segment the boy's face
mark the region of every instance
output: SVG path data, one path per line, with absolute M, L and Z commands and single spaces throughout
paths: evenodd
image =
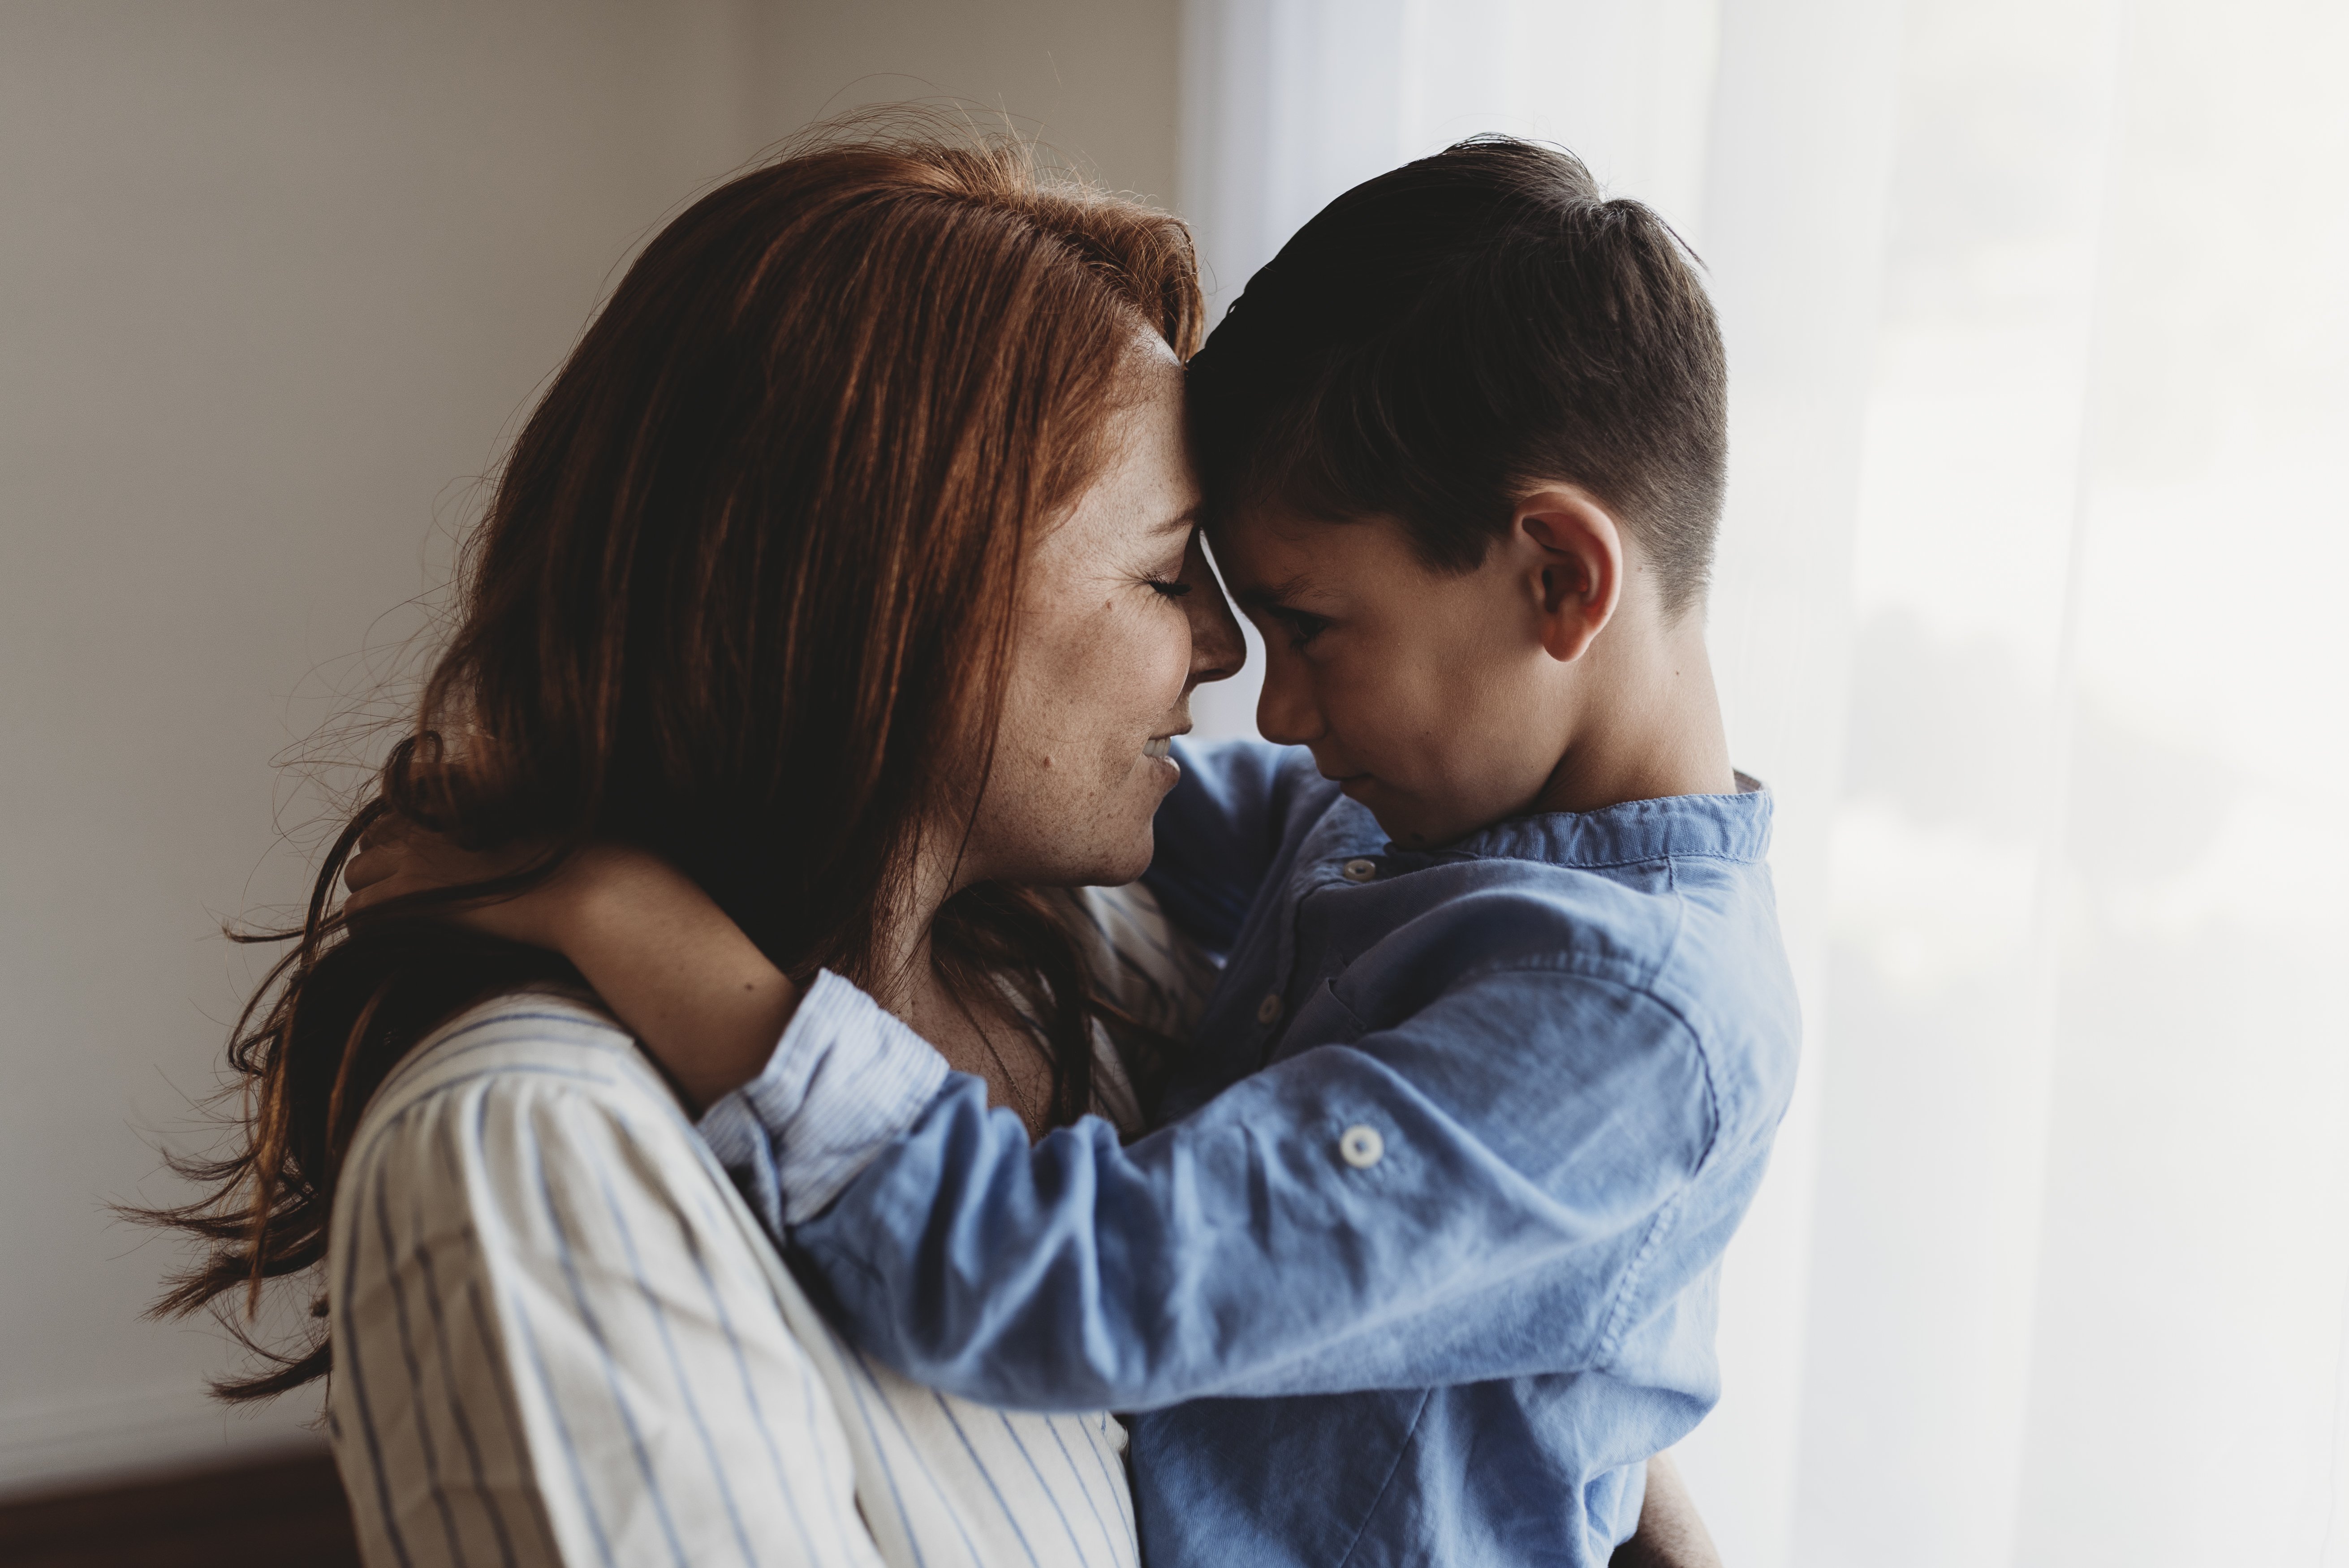
M 1268 507 L 1251 511 L 1216 531 L 1211 540 L 1235 601 L 1262 631 L 1268 655 L 1257 725 L 1268 740 L 1309 747 L 1319 770 L 1371 810 L 1396 844 L 1435 847 L 1533 808 L 1559 761 L 1571 728 L 1559 685 L 1565 668 L 1544 646 L 1542 585 L 1511 548 L 1494 547 L 1479 568 L 1459 576 L 1432 572 L 1419 561 L 1400 524 L 1388 518 L 1330 523 Z

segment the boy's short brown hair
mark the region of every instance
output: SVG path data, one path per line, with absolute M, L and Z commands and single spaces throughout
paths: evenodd
M 1689 251 L 1656 213 L 1633 200 L 1604 200 L 1585 165 L 1567 152 L 1512 139 L 1481 136 L 1364 182 L 1332 201 L 1255 275 L 1189 366 L 1194 426 L 1211 503 L 1222 517 L 1247 506 L 1276 502 L 1331 521 L 1390 515 L 1401 520 L 1431 569 L 1457 572 L 1475 568 L 1534 484 L 1558 480 L 1581 485 L 1611 508 L 1656 563 L 1663 610 L 1674 616 L 1704 597 L 1725 470 L 1725 365 L 1717 324 Z

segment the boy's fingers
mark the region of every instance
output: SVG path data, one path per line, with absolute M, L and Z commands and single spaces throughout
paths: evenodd
M 397 894 L 399 890 L 397 882 L 387 874 L 371 879 L 364 885 L 354 885 L 342 908 L 346 917 L 374 906 Z
M 392 869 L 392 858 L 380 850 L 367 848 L 347 861 L 343 872 L 343 881 L 347 890 L 355 895 L 388 875 Z

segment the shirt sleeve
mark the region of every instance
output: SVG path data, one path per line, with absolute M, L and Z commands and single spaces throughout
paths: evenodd
M 698 1125 L 703 1138 L 771 1230 L 821 1212 L 894 1138 L 910 1128 L 936 1095 L 949 1074 L 942 1055 L 852 983 L 824 970 L 796 1009 L 768 1063 L 757 1078 L 708 1107 Z
M 1017 1117 L 987 1109 L 983 1084 L 960 1077 L 816 1219 L 791 1229 L 789 1239 L 833 1287 L 847 1332 L 908 1377 L 983 1402 L 1040 1409 L 1151 1408 L 1200 1397 L 1328 1393 L 1572 1371 L 1605 1364 L 1632 1316 L 1636 1288 L 1714 1135 L 1714 1109 L 1702 1058 L 1683 1022 L 1645 993 L 1552 971 L 1510 970 L 1463 982 L 1399 1025 L 1299 1054 L 1238 1083 L 1186 1119 L 1126 1147 L 1097 1119 L 1058 1130 L 1031 1148 Z M 1327 986 L 1315 1006 L 1343 1007 Z
M 698 1130 L 758 1211 L 781 1226 L 809 1219 L 827 1206 L 890 1139 L 909 1129 L 943 1086 L 948 1069 L 936 1049 L 843 978 L 823 971 L 802 1000 L 761 1075 L 706 1109 Z M 1176 744 L 1184 776 L 1158 813 L 1156 858 L 1146 880 L 1158 913 L 1200 946 L 1190 965 L 1212 970 L 1211 955 L 1227 949 L 1278 850 L 1285 818 L 1309 765 L 1296 749 L 1237 741 L 1196 748 Z M 1185 982 L 1204 993 L 1206 978 L 1194 974 Z
M 778 1312 L 745 1232 L 721 1211 L 724 1195 L 678 1117 L 638 1115 L 576 1090 L 558 1076 L 507 1073 L 438 1095 L 403 1112 L 353 1161 L 350 1225 L 336 1261 L 337 1445 L 360 1445 L 364 1460 L 345 1466 L 368 1560 L 424 1565 L 496 1562 L 529 1568 L 636 1563 L 877 1568 L 881 1558 L 856 1515 L 847 1439 L 820 1376 Z
M 1242 739 L 1195 745 L 1177 740 L 1174 752 L 1183 775 L 1161 805 L 1154 820 L 1155 846 L 1152 864 L 1143 879 L 1167 917 L 1213 954 L 1230 952 L 1254 896 L 1273 865 L 1299 783 L 1318 776 L 1303 750 Z

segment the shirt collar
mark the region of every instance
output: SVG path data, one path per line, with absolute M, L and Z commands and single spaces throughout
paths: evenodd
M 1542 813 L 1507 819 L 1434 851 L 1409 851 L 1389 843 L 1389 857 L 1436 860 L 1503 858 L 1583 867 L 1630 864 L 1673 857 L 1699 856 L 1756 862 L 1767 855 L 1774 799 L 1764 784 L 1740 771 L 1736 794 L 1676 796 L 1631 801 L 1585 812 Z

